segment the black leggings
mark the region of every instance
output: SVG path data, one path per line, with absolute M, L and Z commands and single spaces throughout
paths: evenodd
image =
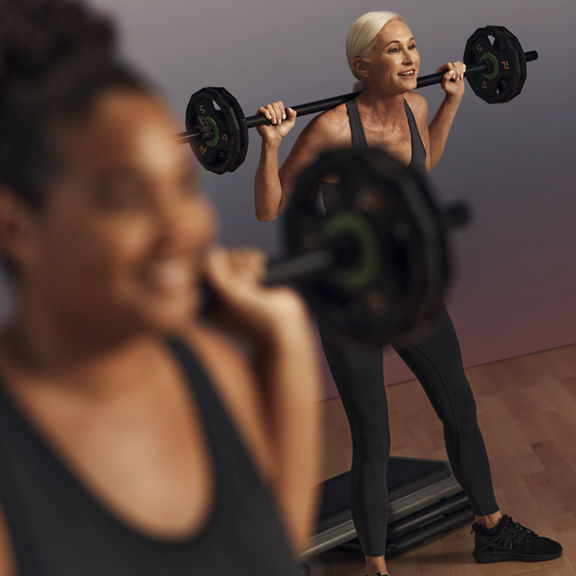
M 320 334 L 326 357 L 343 403 L 349 422 L 353 444 L 353 458 L 351 474 L 351 511 L 364 554 L 370 556 L 384 556 L 388 518 L 387 468 L 390 446 L 387 400 L 383 379 L 382 348 L 355 344 L 341 338 L 327 327 L 319 323 Z M 498 510 L 493 491 L 489 464 L 482 436 L 477 423 L 475 401 L 463 368 L 458 341 L 448 313 L 445 309 L 433 332 L 417 344 L 397 351 L 419 380 L 443 424 L 446 449 L 455 476 L 469 497 L 476 515 L 488 515 Z

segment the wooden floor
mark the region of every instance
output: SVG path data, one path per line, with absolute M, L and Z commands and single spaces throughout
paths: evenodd
M 435 540 L 389 562 L 391 576 L 507 576 L 525 574 L 531 576 L 576 576 L 576 345 L 473 368 L 467 372 L 477 400 L 479 420 L 489 453 L 497 499 L 503 512 L 542 535 L 554 538 L 564 544 L 563 558 L 544 563 L 526 563 L 512 562 L 484 565 L 475 564 L 472 557 L 473 539 L 467 526 Z M 446 458 L 440 424 L 418 383 L 414 381 L 388 387 L 392 436 L 392 455 L 434 458 Z M 325 478 L 347 470 L 350 464 L 351 446 L 347 426 L 340 402 L 336 399 L 325 402 L 327 432 L 329 440 L 325 464 Z M 313 576 L 363 576 L 365 572 L 360 556 L 349 553 L 329 552 L 311 562 Z

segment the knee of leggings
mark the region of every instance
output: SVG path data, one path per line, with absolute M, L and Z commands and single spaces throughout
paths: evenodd
M 353 435 L 353 440 L 354 456 L 363 460 L 368 460 L 379 461 L 386 460 L 390 452 L 390 437 L 386 426 L 378 426 L 362 425 L 357 429 Z
M 455 379 L 449 384 L 444 384 L 444 393 L 437 399 L 436 404 L 439 405 L 442 412 L 455 413 L 458 417 L 465 418 L 474 417 L 476 413 L 476 402 L 471 388 L 467 380 Z
M 476 405 L 473 397 L 470 395 L 465 402 L 461 402 L 448 411 L 442 419 L 445 429 L 449 432 L 456 433 L 468 430 L 474 431 L 478 428 L 476 413 Z

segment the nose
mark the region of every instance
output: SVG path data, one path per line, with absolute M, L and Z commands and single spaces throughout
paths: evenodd
M 410 65 L 414 63 L 414 57 L 412 53 L 406 48 L 404 48 L 403 53 L 403 63 L 406 65 Z
M 172 199 L 168 193 L 165 193 L 160 201 L 159 201 L 155 211 L 154 224 L 156 240 L 157 245 L 161 246 L 169 250 L 178 248 L 183 245 L 190 236 L 190 231 L 191 223 L 187 221 L 187 216 L 186 212 L 180 204 Z

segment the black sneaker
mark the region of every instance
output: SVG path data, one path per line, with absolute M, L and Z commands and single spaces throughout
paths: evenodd
M 558 542 L 539 536 L 531 530 L 514 521 L 505 514 L 494 528 L 487 529 L 475 522 L 472 526 L 472 530 L 475 534 L 475 545 L 473 556 L 478 563 L 487 563 L 511 560 L 530 562 L 544 561 L 553 559 L 562 555 L 562 547 Z

